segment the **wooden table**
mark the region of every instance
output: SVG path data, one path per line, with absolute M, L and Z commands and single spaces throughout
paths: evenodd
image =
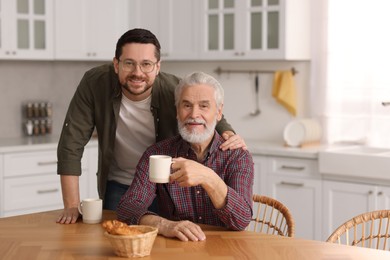
M 241 232 L 229 231 L 214 227 L 204 227 L 207 239 L 202 242 L 182 242 L 176 239 L 169 239 L 161 236 L 157 236 L 150 256 L 139 259 L 166 259 L 203 260 L 212 259 L 217 260 L 246 259 L 250 260 L 257 259 L 297 259 L 301 260 L 330 259 L 344 260 L 349 259 L 390 259 L 390 252 L 349 246 L 332 244 L 323 242 L 288 238 L 245 231 Z M 76 224 L 67 225 L 57 224 L 55 221 L 60 211 L 49 211 L 40 213 L 4 218 L 0 218 L 0 259 L 15 259 L 19 260 L 40 259 L 56 260 L 61 259 L 124 259 L 115 255 L 109 242 L 103 234 L 103 230 L 100 224 L 87 225 L 80 221 Z M 104 211 L 104 219 L 116 219 L 115 213 L 111 211 Z

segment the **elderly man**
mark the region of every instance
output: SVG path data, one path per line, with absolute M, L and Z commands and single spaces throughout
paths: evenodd
M 216 123 L 222 118 L 223 100 L 223 89 L 217 80 L 203 72 L 195 72 L 183 78 L 175 90 L 175 103 L 177 110 L 178 127 L 180 135 L 159 142 L 148 148 L 142 156 L 137 166 L 134 180 L 128 190 L 121 199 L 117 209 L 118 219 L 129 224 L 140 224 L 158 227 L 160 234 L 167 237 L 176 237 L 183 241 L 200 241 L 205 239 L 205 234 L 197 223 L 226 227 L 232 230 L 243 230 L 249 224 L 252 213 L 252 190 L 254 174 L 253 161 L 248 151 L 241 149 L 223 151 L 218 147 L 225 141 L 215 130 Z M 148 177 L 149 165 L 149 156 L 154 154 L 169 155 L 173 157 L 169 184 L 158 184 L 150 182 Z M 159 203 L 159 215 L 147 210 L 156 195 Z

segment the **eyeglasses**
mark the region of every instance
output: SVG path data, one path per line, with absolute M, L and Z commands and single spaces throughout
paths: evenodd
M 140 70 L 145 73 L 149 73 L 153 71 L 157 62 L 148 61 L 144 61 L 138 64 L 138 63 L 132 60 L 119 60 L 119 62 L 122 62 L 122 69 L 127 72 L 131 72 L 135 71 L 137 66 L 139 66 Z

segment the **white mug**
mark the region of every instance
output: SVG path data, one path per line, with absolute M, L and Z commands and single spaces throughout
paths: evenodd
M 100 223 L 102 219 L 102 200 L 98 198 L 90 198 L 82 200 L 79 206 L 79 211 L 82 216 L 83 222 L 87 224 L 93 224 Z
M 149 179 L 151 182 L 158 183 L 167 183 L 169 182 L 169 178 L 171 171 L 172 158 L 171 156 L 163 155 L 153 155 L 149 157 Z

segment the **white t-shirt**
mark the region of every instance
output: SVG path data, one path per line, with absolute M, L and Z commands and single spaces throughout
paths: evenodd
M 122 95 L 121 103 L 117 127 L 116 133 L 114 153 L 114 160 L 110 167 L 110 172 L 108 176 L 108 180 L 113 180 L 123 184 L 130 185 L 134 177 L 135 169 L 139 160 L 146 148 L 155 143 L 155 130 L 153 116 L 150 110 L 151 96 L 144 100 L 140 101 L 131 101 L 124 95 Z

